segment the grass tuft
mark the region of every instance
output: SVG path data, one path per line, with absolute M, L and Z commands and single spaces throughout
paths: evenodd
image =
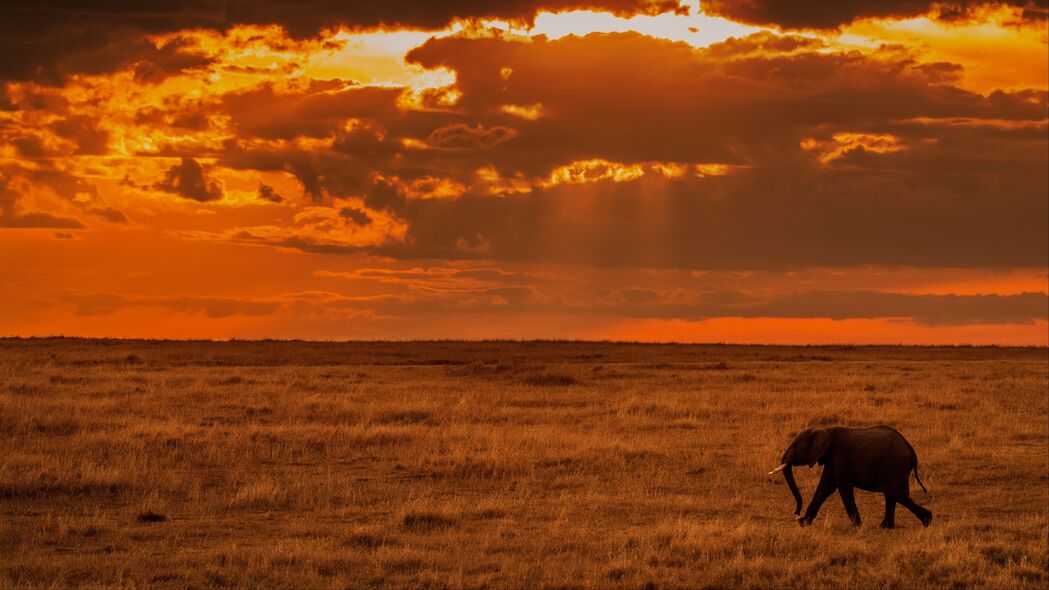
M 415 511 L 405 514 L 402 520 L 402 525 L 406 528 L 414 532 L 428 532 L 454 526 L 457 521 L 454 517 L 435 512 Z
M 168 522 L 168 516 L 150 510 L 146 510 L 138 514 L 136 518 L 136 522 L 141 523 L 155 523 Z
M 576 377 L 567 374 L 549 373 L 544 373 L 540 374 L 530 375 L 524 378 L 523 383 L 530 386 L 539 387 L 555 387 L 579 385 L 580 381 Z

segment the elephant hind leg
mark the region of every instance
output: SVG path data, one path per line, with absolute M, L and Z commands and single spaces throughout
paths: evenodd
M 919 505 L 909 498 L 899 499 L 899 503 L 909 509 L 919 520 L 923 526 L 928 527 L 932 520 L 932 512 L 925 508 Z
M 894 520 L 895 510 L 897 502 L 895 498 L 888 494 L 885 494 L 885 514 L 882 523 L 880 524 L 881 528 L 890 529 L 894 528 Z

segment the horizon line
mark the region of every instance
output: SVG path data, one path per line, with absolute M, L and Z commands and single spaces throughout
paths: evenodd
M 488 338 L 344 339 L 280 338 L 271 337 L 249 338 L 236 337 L 226 338 L 165 338 L 161 337 L 77 336 L 59 335 L 35 336 L 2 335 L 0 342 L 23 340 L 117 341 L 124 342 L 205 343 L 290 343 L 327 344 L 456 344 L 499 343 L 522 344 L 596 344 L 619 345 L 739 347 L 796 347 L 819 348 L 830 347 L 850 349 L 855 348 L 891 347 L 898 348 L 974 348 L 1049 349 L 1049 344 L 1011 344 L 935 343 L 851 343 L 847 342 L 805 343 L 773 342 L 699 342 L 640 340 L 537 338 L 527 339 L 503 338 Z

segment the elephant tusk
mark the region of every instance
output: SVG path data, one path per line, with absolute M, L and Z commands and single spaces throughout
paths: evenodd
M 768 473 L 767 475 L 771 475 L 779 472 L 783 470 L 787 467 L 787 466 L 786 462 Z

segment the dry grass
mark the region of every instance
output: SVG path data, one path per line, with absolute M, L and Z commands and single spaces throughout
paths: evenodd
M 0 587 L 112 586 L 129 587 L 350 587 L 377 586 L 674 588 L 719 587 L 1043 587 L 1047 580 L 1049 365 L 1045 349 L 963 348 L 658 346 L 585 343 L 186 343 L 58 340 L 0 340 Z M 864 528 L 852 529 L 838 500 L 829 499 L 814 526 L 803 530 L 793 523 L 793 503 L 781 479 L 765 476 L 794 432 L 813 424 L 877 425 L 894 425 L 915 445 L 930 495 L 915 497 L 936 513 L 933 527 L 923 530 L 907 511 L 897 513 L 898 530 L 879 530 L 881 497 L 858 492 Z M 798 480 L 808 500 L 818 472 L 801 470 Z

